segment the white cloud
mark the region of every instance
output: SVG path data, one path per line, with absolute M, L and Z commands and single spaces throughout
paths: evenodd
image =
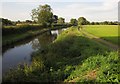
M 118 4 L 119 0 L 105 0 L 103 6 L 106 10 L 112 9 L 118 6 Z
M 57 14 L 61 16 L 66 18 L 67 21 L 71 20 L 69 19 L 72 18 L 77 18 L 81 16 L 83 16 L 87 18 L 91 21 L 97 21 L 112 20 L 118 20 L 118 11 L 117 13 L 118 7 L 118 1 L 120 0 L 113 0 L 115 1 L 111 0 L 104 0 L 103 2 L 99 2 L 87 3 L 75 3 L 68 5 L 63 8 L 55 8 L 54 10 L 55 14 Z

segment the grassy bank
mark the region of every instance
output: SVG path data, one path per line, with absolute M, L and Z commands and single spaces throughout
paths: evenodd
M 118 25 L 88 25 L 84 26 L 84 29 L 88 32 L 94 35 L 106 40 L 118 45 L 118 38 L 120 38 L 119 34 L 118 33 Z
M 2 28 L 2 46 L 4 46 L 12 44 L 19 41 L 23 40 L 27 38 L 33 37 L 34 36 L 45 32 L 49 30 L 50 29 L 48 26 L 47 28 L 40 25 L 21 25 L 19 26 L 9 26 Z M 52 27 L 51 30 L 58 29 L 66 27 L 66 25 L 62 25 L 64 26 L 57 26 L 53 28 Z
M 118 75 L 120 72 L 118 68 L 120 62 L 118 58 L 118 52 L 116 51 L 114 51 L 101 44 L 95 42 L 85 37 L 78 31 L 76 27 L 74 27 L 67 30 L 65 31 L 61 34 L 58 37 L 53 43 L 34 53 L 33 52 L 33 57 L 31 66 L 29 66 L 25 65 L 24 67 L 20 68 L 20 65 L 17 70 L 12 70 L 3 78 L 3 82 L 47 82 L 119 82 L 120 80 L 118 77 Z
M 24 33 L 18 34 L 14 34 L 3 36 L 2 37 L 2 46 L 4 46 L 12 44 L 16 42 L 24 40 L 24 39 L 32 37 L 41 33 L 45 31 L 47 31 L 47 29 L 41 29 L 33 31 L 31 30 Z

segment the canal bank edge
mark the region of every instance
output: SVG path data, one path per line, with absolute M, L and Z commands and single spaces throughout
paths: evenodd
M 50 28 L 43 28 L 43 29 L 39 31 L 40 30 L 36 30 L 33 34 L 32 32 L 27 34 L 21 38 L 17 38 L 19 39 L 9 41 L 4 44 L 3 42 L 2 47 L 11 45 L 17 42 L 21 41 L 25 39 L 29 39 L 30 38 L 41 34 L 49 31 L 52 30 L 62 29 L 65 28 L 63 25 L 62 27 Z M 68 27 L 66 27 L 66 28 L 67 28 Z

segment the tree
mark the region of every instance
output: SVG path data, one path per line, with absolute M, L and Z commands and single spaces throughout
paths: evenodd
M 37 22 L 42 25 L 47 25 L 47 26 L 52 24 L 53 20 L 53 16 L 52 9 L 50 6 L 51 5 L 44 4 L 46 5 L 41 5 L 37 8 L 32 10 L 32 15 L 31 13 L 32 19 L 33 20 Z
M 2 26 L 2 18 L 0 18 L 0 29 Z
M 36 22 L 38 21 L 38 7 L 37 9 L 33 9 L 31 13 L 32 21 L 33 19 L 35 23 Z
M 19 20 L 18 19 L 17 24 L 23 23 Z
M 64 24 L 65 23 L 65 19 L 61 17 L 57 20 L 58 25 L 59 24 Z
M 72 18 L 70 21 L 70 24 L 74 26 L 77 26 L 78 23 L 77 20 Z
M 86 21 L 86 25 L 90 25 L 90 22 L 88 21 Z
M 57 23 L 58 17 L 57 15 L 53 15 L 53 23 Z
M 99 25 L 99 22 L 95 22 L 95 25 Z
M 103 23 L 104 25 L 108 25 L 109 22 L 108 21 L 104 21 Z
M 95 25 L 95 22 L 91 22 L 91 25 Z
M 78 23 L 79 27 L 81 25 L 85 25 L 89 22 L 85 19 L 87 18 L 81 17 L 79 17 L 78 19 Z
M 32 21 L 31 20 L 27 20 L 24 22 L 28 23 L 32 23 Z
M 13 25 L 13 22 L 10 20 L 2 18 L 2 25 L 4 26 Z

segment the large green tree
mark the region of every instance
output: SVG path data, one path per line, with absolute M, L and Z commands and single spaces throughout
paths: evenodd
M 72 18 L 70 21 L 70 24 L 74 26 L 78 25 L 77 24 L 77 20 Z
M 51 25 L 53 21 L 53 17 L 52 8 L 51 9 L 50 5 L 44 4 L 46 5 L 41 5 L 37 8 L 32 10 L 32 14 L 31 15 L 33 20 L 39 23 L 39 24 L 46 25 Z
M 85 25 L 89 23 L 86 19 L 87 18 L 81 17 L 79 17 L 78 20 L 78 25 L 80 26 L 81 25 Z

